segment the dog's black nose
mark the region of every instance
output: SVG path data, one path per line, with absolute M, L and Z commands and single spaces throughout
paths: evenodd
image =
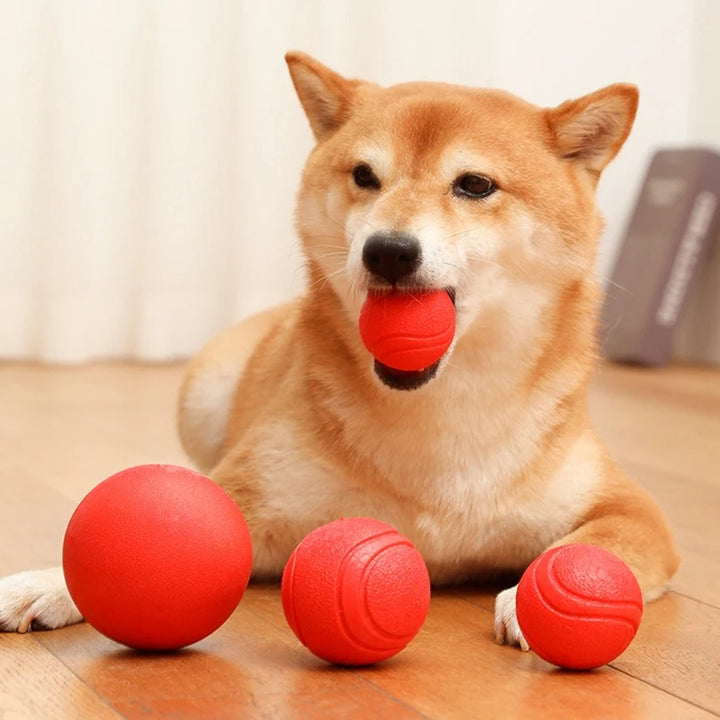
M 419 241 L 411 235 L 397 234 L 386 235 L 377 233 L 371 236 L 366 240 L 363 250 L 363 263 L 368 271 L 387 280 L 390 284 L 395 285 L 398 280 L 411 274 L 417 270 L 421 263 L 421 249 Z

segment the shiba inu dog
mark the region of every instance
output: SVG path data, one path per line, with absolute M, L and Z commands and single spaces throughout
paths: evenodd
M 433 583 L 446 584 L 522 572 L 537 555 L 552 547 L 577 542 L 602 545 L 628 562 L 649 601 L 663 593 L 679 563 L 671 534 L 656 502 L 616 468 L 593 430 L 586 408 L 587 385 L 596 361 L 596 322 L 601 292 L 593 269 L 602 222 L 594 197 L 598 178 L 629 136 L 639 97 L 633 85 L 614 85 L 551 109 L 537 107 L 504 92 L 433 83 L 410 83 L 387 88 L 345 78 L 301 52 L 286 55 L 292 80 L 317 142 L 306 163 L 297 200 L 297 226 L 306 258 L 308 290 L 299 300 L 251 318 L 213 339 L 191 364 L 179 400 L 179 431 L 190 458 L 235 498 L 249 523 L 254 545 L 254 575 L 277 579 L 296 544 L 316 526 L 343 516 L 369 516 L 389 522 L 414 542 L 426 561 Z M 357 320 L 368 293 L 420 293 L 446 291 L 455 310 L 455 335 L 445 355 L 428 369 L 396 370 L 374 360 L 360 340 Z M 80 619 L 56 570 L 12 576 L 0 582 L 0 620 L 6 629 L 27 629 L 32 621 L 52 627 Z M 496 598 L 496 640 L 528 648 L 515 619 L 515 587 Z

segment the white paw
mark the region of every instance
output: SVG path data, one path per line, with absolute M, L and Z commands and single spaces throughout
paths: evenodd
M 496 598 L 495 605 L 495 619 L 494 623 L 495 637 L 497 643 L 501 644 L 518 645 L 524 653 L 530 650 L 529 646 L 523 635 L 518 623 L 516 615 L 516 601 L 517 585 L 504 591 L 500 592 Z
M 24 633 L 34 628 L 53 629 L 80 622 L 82 617 L 70 596 L 65 583 L 61 567 L 45 570 L 20 572 L 0 579 L 0 630 Z

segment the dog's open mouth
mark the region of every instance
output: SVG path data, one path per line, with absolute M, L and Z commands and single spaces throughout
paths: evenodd
M 435 377 L 446 353 L 452 343 L 455 331 L 455 290 L 450 288 L 413 293 L 398 291 L 374 294 L 370 292 L 361 312 L 359 323 L 360 334 L 366 347 L 374 357 L 374 370 L 379 379 L 387 386 L 395 390 L 414 390 L 423 386 Z
M 424 385 L 435 377 L 440 364 L 440 360 L 425 369 L 417 371 L 404 371 L 391 368 L 383 364 L 379 360 L 374 360 L 374 370 L 383 383 L 393 389 L 400 390 L 414 390 Z

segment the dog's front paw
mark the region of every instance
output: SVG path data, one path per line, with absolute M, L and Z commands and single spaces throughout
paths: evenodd
M 495 619 L 494 623 L 495 637 L 497 643 L 502 644 L 517 645 L 525 652 L 529 651 L 529 646 L 519 626 L 516 615 L 516 601 L 517 585 L 504 591 L 500 592 L 496 598 L 495 607 Z
M 0 579 L 0 631 L 16 631 L 22 633 L 32 629 L 53 629 L 80 622 L 83 618 L 70 597 L 64 580 L 62 568 L 54 568 L 46 570 L 20 572 Z

